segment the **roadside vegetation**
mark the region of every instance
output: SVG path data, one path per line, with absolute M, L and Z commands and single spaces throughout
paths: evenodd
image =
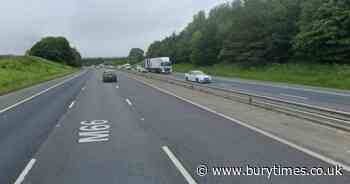
M 16 57 L 0 58 L 0 95 L 7 93 L 30 86 L 43 82 L 75 72 L 78 69 L 63 64 L 46 60 L 38 57 L 28 56 L 20 56 Z
M 142 49 L 138 48 L 133 48 L 129 51 L 129 55 L 126 57 L 121 57 L 105 58 L 99 57 L 101 58 L 84 58 L 82 62 L 84 66 L 85 65 L 87 66 L 94 65 L 104 64 L 111 65 L 115 65 L 115 66 L 119 65 L 123 65 L 128 63 L 134 65 L 143 62 L 144 58 L 144 52 Z
M 68 65 L 75 67 L 79 67 L 82 66 L 82 58 L 80 54 L 76 48 L 73 48 L 69 45 L 71 45 L 67 39 L 63 37 L 45 37 L 35 44 L 32 48 L 28 50 L 26 54 L 31 56 L 35 56 L 47 59 L 56 62 Z
M 128 57 L 121 57 L 105 58 L 99 57 L 101 58 L 84 58 L 83 57 L 82 62 L 84 66 L 98 65 L 102 64 L 111 65 L 115 65 L 115 66 L 119 65 L 123 65 L 124 64 L 129 63 L 129 61 Z
M 122 58 L 117 58 L 112 61 L 112 65 L 118 66 L 119 65 L 123 65 L 129 63 L 130 63 L 128 58 L 126 57 L 120 57 Z
M 183 63 L 174 65 L 175 72 L 181 72 L 185 73 L 191 70 L 201 70 L 209 74 L 217 76 L 229 77 L 236 78 L 241 78 L 253 80 L 258 80 L 280 82 L 288 83 L 333 88 L 343 89 L 350 90 L 350 65 L 332 64 L 299 63 L 277 64 L 279 63 L 265 65 L 256 67 L 246 67 L 239 64 L 217 64 L 210 66 L 199 66 L 192 64 Z
M 281 81 L 286 82 L 349 89 L 349 77 L 348 73 L 350 62 L 350 1 L 345 0 L 235 0 L 229 3 L 225 3 L 215 7 L 208 12 L 201 11 L 194 16 L 192 20 L 183 31 L 170 35 L 162 40 L 153 42 L 146 53 L 146 57 L 170 57 L 173 62 L 180 65 L 175 66 L 178 70 L 194 68 L 201 68 L 207 72 L 213 74 L 263 80 Z

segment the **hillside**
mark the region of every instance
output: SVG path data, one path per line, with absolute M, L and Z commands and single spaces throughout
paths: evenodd
M 19 57 L 14 57 L 4 58 L 0 59 L 0 95 L 3 94 L 33 85 L 56 78 L 62 76 L 66 75 L 75 71 L 77 71 L 74 68 L 61 64 L 49 61 L 41 58 L 28 56 L 21 56 Z

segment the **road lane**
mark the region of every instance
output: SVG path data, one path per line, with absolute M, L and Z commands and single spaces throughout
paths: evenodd
M 14 182 L 16 178 L 45 140 L 53 128 L 61 117 L 66 111 L 69 104 L 77 95 L 89 74 L 86 73 L 81 76 L 76 78 L 33 99 L 6 111 L 0 114 L 0 145 L 1 149 L 0 154 L 0 183 L 9 183 Z
M 166 143 L 153 135 L 146 132 L 141 125 L 142 117 L 132 108 L 125 102 L 125 97 L 120 96 L 119 91 L 122 87 L 117 90 L 114 83 L 102 83 L 100 76 L 102 72 L 95 72 L 92 78 L 88 81 L 86 90 L 79 96 L 79 100 L 74 108 L 71 109 L 60 122 L 61 126 L 55 129 L 38 153 L 35 156 L 37 162 L 26 177 L 24 183 L 46 184 L 77 183 L 83 183 L 87 184 L 91 183 L 185 183 L 186 181 L 176 169 L 161 148 Z M 94 136 L 87 136 L 86 132 L 95 132 L 99 132 L 100 137 L 93 139 L 86 139 Z M 100 120 L 100 127 L 87 126 L 94 120 Z
M 195 178 L 200 183 L 334 183 L 347 183 L 350 181 L 349 174 L 345 177 L 300 177 L 290 176 L 284 177 L 280 176 L 272 177 L 271 181 L 263 177 L 202 177 L 195 176 L 196 167 L 204 162 L 210 166 L 243 166 L 247 165 L 264 166 L 273 166 L 273 164 L 277 164 L 294 167 L 302 166 L 311 167 L 316 166 L 329 167 L 330 165 L 297 150 L 232 122 L 228 120 L 167 95 L 127 78 L 123 74 L 119 76 L 122 87 L 119 92 L 123 96 L 128 96 L 133 102 L 136 109 L 145 119 L 143 126 L 147 130 L 152 134 L 157 135 L 160 139 L 165 140 L 177 157 Z
M 69 110 L 60 121 L 60 126 L 55 129 L 34 157 L 37 161 L 26 177 L 24 183 L 29 184 L 56 183 L 191 183 L 188 178 L 192 178 L 197 183 L 304 183 L 310 184 L 335 183 L 346 184 L 350 182 L 350 173 L 344 172 L 345 176 L 304 177 L 298 176 L 272 176 L 270 180 L 263 176 L 222 177 L 209 175 L 205 177 L 196 176 L 197 165 L 206 164 L 210 166 L 272 166 L 276 164 L 291 167 L 330 167 L 330 165 L 281 143 L 232 122 L 228 120 L 173 97 L 160 92 L 136 81 L 128 78 L 123 74 L 119 74 L 120 88 L 116 89 L 114 83 L 106 84 L 102 83 L 100 79 L 101 72 L 94 72 L 87 84 L 86 90 L 80 94 L 75 107 Z M 126 98 L 131 102 L 132 106 L 127 105 Z
M 287 84 L 283 85 L 272 84 L 268 84 L 268 82 L 248 82 L 244 80 L 232 79 L 220 77 L 213 77 L 213 83 L 209 84 L 203 84 L 210 86 L 223 88 L 227 89 L 242 90 L 246 92 L 278 98 L 314 105 L 350 112 L 350 93 L 343 93 L 323 90 L 317 89 L 319 90 L 314 89 L 311 87 L 293 87 Z M 173 75 L 176 79 L 185 80 L 183 73 L 176 73 Z

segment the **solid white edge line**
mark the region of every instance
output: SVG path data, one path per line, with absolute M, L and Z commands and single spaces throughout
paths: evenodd
M 26 176 L 34 165 L 36 161 L 36 159 L 31 159 L 22 172 L 17 179 L 14 184 L 21 184 L 24 180 Z
M 77 101 L 72 101 L 70 105 L 69 104 L 69 109 L 73 108 L 76 102 Z
M 189 173 L 184 167 L 181 163 L 171 151 L 167 146 L 163 146 L 162 148 L 165 153 L 166 153 L 169 158 L 180 172 L 189 184 L 197 184 L 197 183 Z
M 0 109 L 0 114 L 5 112 L 20 105 L 33 99 L 51 90 L 64 84 L 69 81 L 74 79 L 80 76 L 86 72 L 82 72 L 84 73 L 81 73 L 72 77 L 61 82 L 42 91 L 34 95 L 23 100 L 12 105 L 1 110 Z
M 185 98 L 178 96 L 173 93 L 155 86 L 146 82 L 134 78 L 134 79 L 139 81 L 166 94 L 173 96 L 181 100 L 191 104 L 207 111 L 215 114 L 231 121 L 245 127 L 263 135 L 273 139 L 279 142 L 287 145 L 291 147 L 307 154 L 313 157 L 328 163 L 332 165 L 337 165 L 343 167 L 343 169 L 349 172 L 350 172 L 350 166 L 344 163 L 342 163 L 326 156 L 315 152 L 311 150 L 298 145 L 287 140 L 276 136 L 270 133 L 256 127 L 250 125 L 238 120 L 223 114 L 204 106 L 191 101 Z

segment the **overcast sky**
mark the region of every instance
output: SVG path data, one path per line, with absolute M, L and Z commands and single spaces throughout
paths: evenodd
M 1 0 L 0 13 L 0 54 L 22 54 L 36 42 L 45 36 L 64 36 L 76 47 L 77 47 L 84 57 L 91 57 L 102 56 L 106 57 L 119 56 L 126 56 L 130 48 L 137 47 L 145 49 L 155 40 L 159 40 L 169 35 L 173 32 L 178 32 L 186 26 L 191 20 L 193 15 L 200 10 L 208 10 L 212 7 L 223 2 L 227 2 L 227 0 L 58 0 Z

